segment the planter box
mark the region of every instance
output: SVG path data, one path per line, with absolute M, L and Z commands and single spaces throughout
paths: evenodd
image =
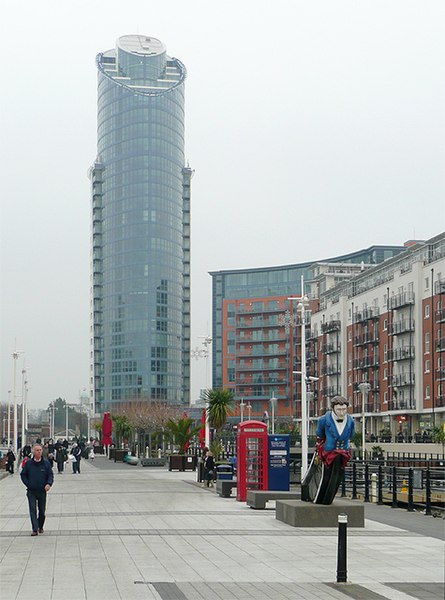
M 110 459 L 114 459 L 114 462 L 118 462 L 116 461 L 122 462 L 124 457 L 124 456 L 128 454 L 128 449 L 119 449 L 115 448 L 111 450 L 110 451 Z
M 184 471 L 192 471 L 196 470 L 197 462 L 197 457 L 193 455 L 182 455 L 174 454 L 169 456 L 169 471 L 175 470 Z

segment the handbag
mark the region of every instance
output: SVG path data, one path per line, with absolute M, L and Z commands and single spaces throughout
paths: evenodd
M 68 459 L 71 463 L 72 462 L 76 461 L 76 457 L 72 454 L 70 454 L 68 455 Z

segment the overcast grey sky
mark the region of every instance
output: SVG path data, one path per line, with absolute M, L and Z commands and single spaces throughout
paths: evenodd
M 96 155 L 96 53 L 113 48 L 118 37 L 137 32 L 157 37 L 166 44 L 168 54 L 179 58 L 187 66 L 186 97 L 186 155 L 195 173 L 192 192 L 192 345 L 197 347 L 211 326 L 211 282 L 207 271 L 293 263 L 350 252 L 375 244 L 400 244 L 411 238 L 426 239 L 444 230 L 445 152 L 444 1 L 376 0 L 182 1 L 24 0 L 3 3 L 0 14 L 2 70 L 0 165 L 2 173 L 1 218 L 1 400 L 6 402 L 12 383 L 14 349 L 25 351 L 30 408 L 43 407 L 59 395 L 74 403 L 89 379 L 89 185 L 86 172 Z M 205 385 L 203 365 L 194 361 L 194 392 Z

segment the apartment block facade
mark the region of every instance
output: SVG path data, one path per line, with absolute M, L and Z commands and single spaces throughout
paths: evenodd
M 444 420 L 445 360 L 445 236 L 441 234 L 429 241 L 410 245 L 378 264 L 342 262 L 339 258 L 315 263 L 306 267 L 305 291 L 309 298 L 305 329 L 308 414 L 313 432 L 316 419 L 328 409 L 332 398 L 339 394 L 348 397 L 353 415 L 362 416 L 364 398 L 358 386 L 364 382 L 370 385 L 365 404 L 365 413 L 368 434 L 376 435 L 383 429 L 390 429 L 394 434 L 400 431 L 408 437 L 420 429 L 430 429 Z M 266 410 L 270 411 L 270 398 L 277 398 L 276 414 L 281 418 L 301 419 L 301 334 L 301 316 L 289 297 L 302 293 L 297 285 L 286 294 L 223 299 L 221 315 L 222 333 L 222 385 L 233 390 L 238 403 L 242 402 L 247 408 L 249 416 L 260 418 Z

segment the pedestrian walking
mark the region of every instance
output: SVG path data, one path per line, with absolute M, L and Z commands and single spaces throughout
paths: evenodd
M 6 455 L 6 460 L 7 460 L 6 465 L 6 469 L 12 476 L 14 473 L 14 468 L 16 457 L 14 453 L 13 448 L 11 445 Z
M 31 455 L 31 445 L 28 443 L 26 443 L 23 447 L 21 451 L 21 458 L 29 458 Z
M 42 457 L 42 445 L 37 443 L 32 446 L 32 454 L 31 458 L 27 460 L 23 467 L 21 474 L 21 479 L 27 489 L 27 494 L 32 531 L 31 535 L 35 536 L 44 532 L 43 528 L 45 521 L 46 501 L 47 493 L 50 489 L 53 483 L 53 472 L 48 460 Z
M 58 473 L 63 473 L 64 469 L 64 465 L 65 463 L 68 459 L 68 454 L 66 449 L 61 445 L 60 444 L 57 448 L 56 453 L 56 461 L 57 465 Z
M 81 449 L 78 444 L 74 442 L 70 453 L 75 459 L 72 463 L 73 470 L 73 474 L 77 473 L 80 474 L 80 469 L 81 453 L 82 455 Z
M 213 487 L 215 465 L 212 451 L 208 451 L 204 460 L 204 479 L 206 487 Z

